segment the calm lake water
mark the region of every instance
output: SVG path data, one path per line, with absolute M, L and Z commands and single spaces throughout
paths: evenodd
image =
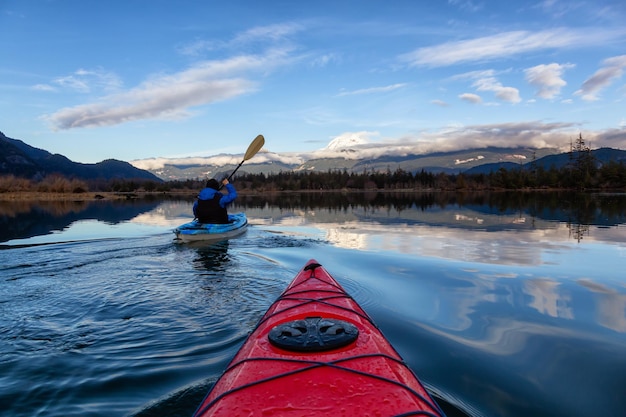
M 191 219 L 191 200 L 140 200 L 49 203 L 0 202 L 0 410 L 6 416 L 190 416 L 268 306 L 273 302 L 308 259 L 314 258 L 324 266 L 364 308 L 450 416 L 624 417 L 626 400 L 626 195 L 516 194 L 469 195 L 373 194 L 290 194 L 270 197 L 240 197 L 231 211 L 245 211 L 252 225 L 241 238 L 206 246 L 175 244 L 172 228 Z

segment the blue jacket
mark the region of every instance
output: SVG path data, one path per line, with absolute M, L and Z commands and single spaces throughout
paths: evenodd
M 225 187 L 228 193 L 223 195 L 219 200 L 219 204 L 222 208 L 226 208 L 237 196 L 237 193 L 234 187 L 231 183 L 227 183 Z M 205 188 L 200 191 L 198 196 L 198 200 L 210 200 L 214 198 L 216 193 L 220 193 L 221 192 L 212 188 Z M 197 218 L 197 209 L 198 201 L 196 200 L 193 206 L 193 213 Z

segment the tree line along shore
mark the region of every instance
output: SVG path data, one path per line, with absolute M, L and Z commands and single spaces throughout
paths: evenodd
M 287 191 L 318 191 L 322 190 L 363 191 L 468 191 L 503 190 L 571 190 L 590 191 L 599 190 L 626 191 L 626 166 L 622 161 L 605 163 L 600 166 L 587 156 L 583 155 L 572 160 L 570 164 L 560 168 L 550 168 L 527 166 L 511 169 L 500 168 L 487 174 L 451 174 L 422 171 L 413 173 L 402 169 L 372 172 L 351 173 L 346 170 L 329 170 L 325 172 L 281 172 L 274 174 L 261 174 L 241 173 L 232 180 L 239 193 L 257 193 Z M 0 176 L 0 199 L 37 198 L 57 198 L 62 195 L 70 196 L 74 199 L 105 198 L 128 198 L 129 193 L 173 193 L 177 194 L 196 193 L 205 186 L 206 178 L 165 181 L 160 182 L 128 179 L 84 180 L 51 174 L 38 181 L 9 175 Z

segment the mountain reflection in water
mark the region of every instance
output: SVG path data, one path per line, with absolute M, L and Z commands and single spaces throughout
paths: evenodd
M 507 243 L 517 236 L 516 232 L 525 231 L 524 238 L 532 242 L 555 243 L 564 239 L 593 240 L 600 237 L 591 233 L 591 228 L 606 228 L 601 235 L 603 239 L 621 241 L 622 237 L 621 228 L 626 222 L 626 194 L 595 194 L 547 192 L 541 193 L 402 193 L 380 192 L 346 193 L 331 192 L 321 193 L 314 192 L 240 196 L 230 211 L 243 211 L 258 224 L 276 225 L 313 223 L 327 230 L 326 239 L 347 247 L 366 249 L 368 244 L 366 237 L 382 233 L 375 245 L 395 250 L 419 245 L 427 255 L 434 248 L 437 252 L 453 238 L 456 229 L 462 229 L 498 233 L 498 238 L 476 235 L 476 239 L 466 240 L 461 254 L 468 259 L 477 256 L 506 261 L 513 257 L 525 256 L 516 248 L 516 254 L 507 253 Z M 151 198 L 146 199 L 86 201 L 0 201 L 0 242 L 29 238 L 66 230 L 73 224 L 82 220 L 93 220 L 111 225 L 125 223 L 174 226 L 190 219 L 189 199 L 167 200 Z M 396 230 L 401 236 L 408 226 L 420 226 L 420 233 L 406 233 L 403 238 L 390 237 L 389 232 Z M 528 253 L 527 259 L 520 262 L 527 262 L 533 255 Z M 494 253 L 494 247 L 499 247 L 498 253 Z
M 23 239 L 64 230 L 73 223 L 83 220 L 95 220 L 109 224 L 115 224 L 130 220 L 142 213 L 148 212 L 154 209 L 159 205 L 161 201 L 139 199 L 125 201 L 111 200 L 87 201 L 0 201 L 0 242 L 16 239 Z

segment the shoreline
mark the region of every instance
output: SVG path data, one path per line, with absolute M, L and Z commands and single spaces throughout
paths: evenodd
M 165 193 L 161 192 L 91 192 L 77 193 L 37 192 L 25 191 L 23 192 L 10 192 L 0 193 L 0 201 L 86 201 L 109 200 L 120 200 L 139 199 L 151 196 L 156 196 L 160 197 L 167 196 L 178 196 L 182 197 L 189 196 L 194 197 L 194 192 L 169 192 Z
M 0 192 L 0 202 L 5 201 L 75 201 L 79 202 L 106 200 L 128 200 L 150 198 L 166 198 L 170 197 L 195 199 L 198 191 L 184 190 L 177 191 L 155 192 L 142 191 L 124 192 L 84 192 L 80 193 L 58 192 L 17 191 L 5 192 Z M 378 189 L 356 190 L 351 189 L 315 190 L 264 190 L 260 191 L 242 190 L 237 193 L 242 196 L 287 194 L 331 193 L 353 194 L 358 193 L 458 193 L 462 194 L 469 193 L 483 193 L 516 192 L 522 193 L 535 192 L 541 193 L 560 192 L 607 193 L 625 193 L 625 189 L 591 189 L 587 190 L 553 189 L 540 188 L 542 189 L 521 189 L 517 190 L 499 189 L 484 189 L 480 190 L 466 189 L 454 190 L 418 189 Z

